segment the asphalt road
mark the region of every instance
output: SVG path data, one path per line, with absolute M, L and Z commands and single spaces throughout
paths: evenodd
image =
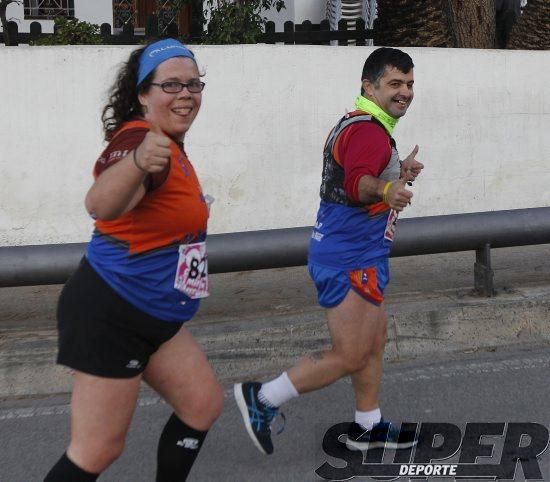
M 404 362 L 387 363 L 381 398 L 384 417 L 399 421 L 456 424 L 464 435 L 466 423 L 507 423 L 532 422 L 547 432 L 550 426 L 550 345 L 526 346 Z M 226 404 L 222 416 L 210 433 L 188 480 L 201 482 L 218 481 L 304 482 L 322 480 L 314 472 L 326 461 L 337 467 L 345 467 L 345 462 L 329 457 L 321 448 L 324 433 L 336 423 L 350 421 L 353 415 L 353 400 L 351 386 L 346 379 L 330 387 L 289 402 L 284 409 L 287 418 L 285 431 L 274 439 L 275 453 L 268 457 L 261 455 L 253 446 L 246 433 L 228 386 L 226 393 Z M 0 482 L 39 482 L 64 450 L 68 441 L 69 423 L 68 396 L 0 401 Z M 128 439 L 125 453 L 99 480 L 107 482 L 149 482 L 154 480 L 156 440 L 171 410 L 152 393 L 143 392 Z M 550 481 L 550 449 L 546 449 L 535 461 L 544 481 Z M 486 463 L 499 463 L 504 435 L 485 438 L 495 444 L 492 459 L 482 459 Z M 526 480 L 522 468 L 518 468 L 514 480 Z M 392 462 L 393 455 L 390 450 L 384 456 L 384 463 Z M 368 477 L 357 477 L 352 480 L 374 480 Z M 428 480 L 453 480 L 439 477 Z

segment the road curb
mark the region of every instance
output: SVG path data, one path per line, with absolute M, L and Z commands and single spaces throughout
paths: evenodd
M 550 342 L 550 285 L 534 285 L 500 292 L 495 298 L 474 297 L 469 290 L 446 290 L 430 293 L 401 293 L 388 299 L 388 340 L 385 356 L 387 360 L 399 360 L 506 346 L 517 344 Z M 242 319 L 209 319 L 190 323 L 189 327 L 204 348 L 222 383 L 227 384 L 237 380 L 260 378 L 288 369 L 298 358 L 328 345 L 329 340 L 324 311 L 310 307 L 302 311 L 275 316 L 249 315 Z M 0 332 L 0 398 L 70 392 L 71 386 L 71 370 L 55 365 L 57 338 L 53 322 L 42 321 L 36 325 L 38 329 L 13 330 Z

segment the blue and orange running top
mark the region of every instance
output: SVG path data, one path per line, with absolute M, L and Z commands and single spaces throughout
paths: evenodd
M 168 321 L 181 322 L 189 320 L 199 308 L 200 299 L 192 299 L 174 287 L 180 245 L 202 242 L 206 240 L 208 209 L 196 174 L 184 151 L 172 140 L 170 161 L 167 174 L 160 185 L 148 191 L 136 207 L 114 220 L 96 220 L 94 233 L 88 246 L 86 255 L 91 265 L 106 282 L 123 298 L 141 310 L 157 318 Z M 110 144 L 139 130 L 143 132 L 142 139 L 150 126 L 144 121 L 137 120 L 125 123 L 115 135 Z M 101 170 L 100 162 L 105 162 L 104 155 L 94 168 L 94 178 L 98 176 Z M 139 142 L 135 145 L 128 145 L 126 150 L 120 152 L 119 159 L 138 146 Z
M 398 180 L 400 173 L 400 163 L 395 143 L 382 126 L 369 114 L 359 111 L 354 111 L 342 118 L 331 132 L 325 144 L 322 182 L 320 191 L 321 201 L 310 243 L 308 260 L 310 264 L 346 271 L 358 270 L 370 265 L 373 260 L 389 255 L 392 243 L 397 213 L 382 201 L 373 204 L 365 205 L 353 199 L 345 189 L 345 159 L 341 158 L 340 153 L 346 150 L 346 140 L 341 142 L 342 134 L 348 129 L 356 129 L 358 137 L 354 140 L 374 152 L 382 153 L 376 177 L 389 181 Z M 383 131 L 385 135 L 368 135 L 374 129 L 377 134 Z M 339 153 L 335 151 L 336 146 L 341 148 Z

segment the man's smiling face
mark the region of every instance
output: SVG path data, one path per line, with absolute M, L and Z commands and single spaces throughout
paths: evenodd
M 408 73 L 404 73 L 395 67 L 391 66 L 386 66 L 384 73 L 376 84 L 371 83 L 368 79 L 363 80 L 364 96 L 374 102 L 388 114 L 395 118 L 400 118 L 405 114 L 414 96 L 413 86 L 414 82 L 414 69 L 410 69 Z

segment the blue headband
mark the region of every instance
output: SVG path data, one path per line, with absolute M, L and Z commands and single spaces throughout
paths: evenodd
M 166 39 L 154 43 L 148 46 L 141 55 L 139 61 L 139 68 L 137 85 L 139 86 L 148 75 L 159 65 L 163 62 L 173 57 L 186 57 L 194 59 L 194 55 L 187 47 L 177 40 L 171 39 Z

